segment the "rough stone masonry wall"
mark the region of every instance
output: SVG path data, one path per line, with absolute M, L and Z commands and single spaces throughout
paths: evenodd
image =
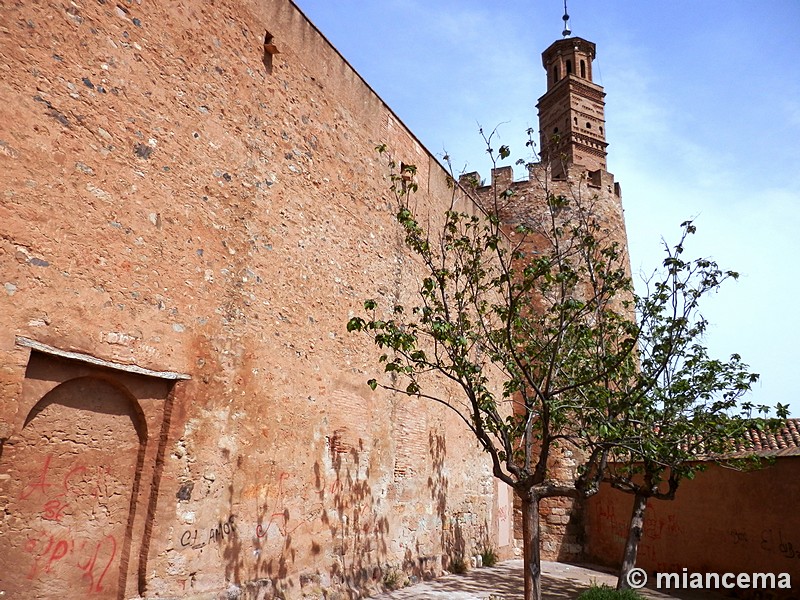
M 387 193 L 386 173 L 372 148 L 386 141 L 400 159 L 419 165 L 421 211 L 445 207 L 450 194 L 441 168 L 299 11 L 288 0 L 156 1 L 59 0 L 4 3 L 0 11 L 0 316 L 0 589 L 10 598 L 118 598 L 307 597 L 346 598 L 377 586 L 390 566 L 419 576 L 438 572 L 452 555 L 481 543 L 509 544 L 508 493 L 498 492 L 485 460 L 454 417 L 427 402 L 370 391 L 363 382 L 376 375 L 375 350 L 361 338 L 346 335 L 345 323 L 367 297 L 409 302 L 416 266 L 404 250 Z M 280 54 L 264 55 L 266 31 Z

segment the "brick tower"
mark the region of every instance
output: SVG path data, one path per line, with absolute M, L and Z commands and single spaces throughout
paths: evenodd
M 547 74 L 547 91 L 538 101 L 541 152 L 542 160 L 549 161 L 553 178 L 564 177 L 566 165 L 580 165 L 590 172 L 606 169 L 606 152 L 604 106 L 604 89 L 592 81 L 592 64 L 596 50 L 595 44 L 577 36 L 556 41 L 542 53 L 542 61 Z

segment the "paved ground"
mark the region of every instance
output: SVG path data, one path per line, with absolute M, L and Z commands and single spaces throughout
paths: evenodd
M 510 560 L 500 563 L 495 567 L 474 569 L 463 575 L 448 575 L 433 581 L 419 583 L 403 589 L 372 597 L 379 600 L 487 600 L 491 593 L 505 600 L 522 600 L 522 560 Z M 551 562 L 542 562 L 543 573 L 542 584 L 544 600 L 564 600 L 577 598 L 579 594 L 593 584 L 606 584 L 614 587 L 616 583 L 616 576 L 602 571 L 567 564 Z M 655 591 L 646 589 L 642 591 L 646 597 L 656 600 L 665 600 L 671 597 Z M 681 596 L 685 598 L 711 598 L 713 595 L 701 596 Z

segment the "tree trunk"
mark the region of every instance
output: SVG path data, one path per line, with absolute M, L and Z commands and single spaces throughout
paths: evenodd
M 522 507 L 523 541 L 524 573 L 524 600 L 541 600 L 541 568 L 540 545 L 539 510 L 539 499 L 537 495 L 529 491 L 525 493 L 518 493 L 521 499 Z
M 624 551 L 622 563 L 617 585 L 618 590 L 631 588 L 626 575 L 635 567 L 639 544 L 642 537 L 645 511 L 648 497 L 641 494 L 636 494 L 634 500 L 633 509 L 629 525 L 629 532 Z

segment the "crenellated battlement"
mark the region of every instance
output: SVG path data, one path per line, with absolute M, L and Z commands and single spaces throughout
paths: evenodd
M 541 197 L 548 190 L 559 193 L 563 193 L 562 189 L 568 186 L 579 186 L 583 183 L 597 194 L 603 193 L 613 195 L 619 202 L 621 198 L 621 187 L 610 172 L 600 169 L 592 171 L 585 169 L 573 167 L 566 170 L 566 175 L 554 176 L 543 163 L 535 163 L 530 168 L 526 179 L 515 180 L 513 166 L 507 166 L 499 167 L 491 170 L 489 182 L 485 182 L 479 172 L 475 171 L 462 174 L 458 179 L 460 185 L 467 190 L 474 190 L 478 198 L 485 197 L 492 189 L 501 192 L 510 189 L 517 195 L 521 193 L 527 193 L 535 191 L 532 185 L 538 186 L 540 193 L 536 197 Z M 537 201 L 532 197 L 531 202 Z

